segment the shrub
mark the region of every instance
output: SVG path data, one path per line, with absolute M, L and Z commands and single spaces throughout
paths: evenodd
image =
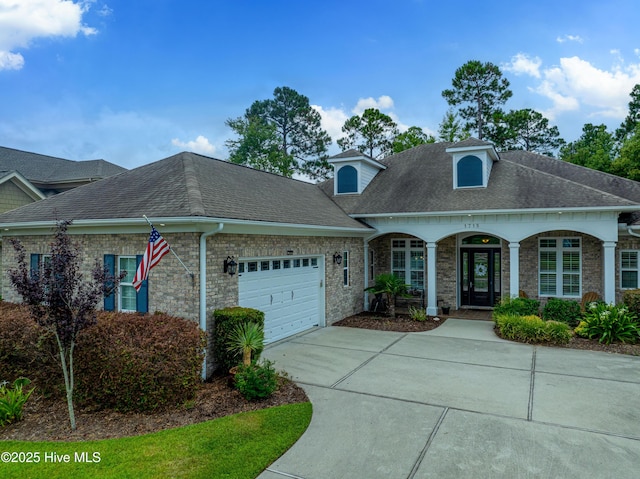
M 425 309 L 420 307 L 414 307 L 410 305 L 408 309 L 411 319 L 417 321 L 426 321 L 428 318 L 428 316 Z
M 583 319 L 575 330 L 577 335 L 590 339 L 597 339 L 600 343 L 609 344 L 613 342 L 632 343 L 636 342 L 639 336 L 640 331 L 640 327 L 637 322 L 637 317 L 624 306 L 618 306 L 595 302 L 589 305 L 584 315 Z
M 235 376 L 235 386 L 243 396 L 248 400 L 262 399 L 268 397 L 276 390 L 278 382 L 278 375 L 273 366 L 273 362 L 266 360 L 262 364 L 255 363 L 248 366 L 243 365 L 238 367 L 238 371 Z
M 502 314 L 493 316 L 502 338 L 527 343 L 547 343 L 562 344 L 567 343 L 571 337 L 571 332 L 569 328 L 566 324 L 552 321 L 546 322 L 539 317 L 534 315 L 521 316 L 517 314 Z
M 0 428 L 13 421 L 18 421 L 22 419 L 23 413 L 23 406 L 29 398 L 34 389 L 26 392 L 22 389 L 32 382 L 25 377 L 16 379 L 10 388 L 7 381 L 0 383 Z
M 635 289 L 631 290 L 626 290 L 623 294 L 623 304 L 628 308 L 629 312 L 635 314 L 637 318 L 640 318 L 640 289 Z
M 96 409 L 108 408 L 120 411 L 151 411 L 171 405 L 181 404 L 193 398 L 201 382 L 201 372 L 205 342 L 204 334 L 195 322 L 165 314 L 143 315 L 128 313 L 103 313 L 99 315 L 97 324 L 88 329 L 79 336 L 76 348 L 76 394 L 79 404 Z
M 493 313 L 494 317 L 498 315 L 509 314 L 524 316 L 538 315 L 540 306 L 540 302 L 538 300 L 527 298 L 519 298 L 505 298 L 498 304 L 494 308 Z
M 236 350 L 232 352 L 228 349 L 232 347 L 231 337 L 239 324 L 256 323 L 263 331 L 264 327 L 264 312 L 250 308 L 234 307 L 230 307 L 214 311 L 213 352 L 217 369 L 225 372 L 242 362 L 242 353 Z M 253 352 L 253 359 L 258 360 L 264 347 L 260 347 Z
M 576 326 L 580 321 L 582 314 L 579 302 L 572 300 L 564 300 L 557 298 L 550 298 L 544 307 L 542 313 L 542 318 L 547 321 L 556 321 L 566 323 L 570 326 Z
M 0 370 L 4 380 L 11 382 L 21 377 L 29 377 L 39 392 L 45 396 L 60 396 L 64 394 L 64 383 L 59 358 L 59 354 L 54 335 L 36 324 L 30 315 L 28 307 L 2 301 L 0 305 Z

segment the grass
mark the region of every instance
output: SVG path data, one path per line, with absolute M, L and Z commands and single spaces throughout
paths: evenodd
M 39 453 L 39 463 L 12 463 L 0 462 L 0 476 L 10 478 L 27 477 L 36 479 L 79 478 L 214 478 L 253 479 L 288 449 L 305 431 L 310 421 L 312 409 L 310 403 L 299 403 L 243 413 L 193 425 L 135 437 L 82 442 L 46 442 L 0 441 L 0 452 Z M 59 457 L 69 454 L 69 463 L 52 462 L 52 452 Z M 91 460 L 95 457 L 99 461 L 82 463 L 75 458 L 83 453 Z

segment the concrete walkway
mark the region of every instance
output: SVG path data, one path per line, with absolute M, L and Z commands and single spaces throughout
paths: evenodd
M 596 352 L 539 347 L 503 341 L 494 335 L 492 322 L 449 319 L 439 329 L 424 333 L 383 332 L 339 327 L 322 328 L 267 348 L 262 356 L 276 362 L 276 369 L 284 370 L 306 390 L 315 410 L 310 426 L 297 443 L 258 477 L 262 479 L 301 478 L 305 479 L 480 478 L 640 478 L 640 358 Z

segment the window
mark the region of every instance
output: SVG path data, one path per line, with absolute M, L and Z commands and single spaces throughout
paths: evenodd
M 481 159 L 472 155 L 467 155 L 459 160 L 457 163 L 457 187 L 468 187 L 483 186 L 483 163 Z
M 118 259 L 118 274 L 123 271 L 126 271 L 126 275 L 122 281 L 121 281 L 118 293 L 118 310 L 123 311 L 136 311 L 136 291 L 132 283 L 137 269 L 135 256 L 120 256 Z
M 424 244 L 423 240 L 403 239 L 401 240 L 392 240 L 391 262 L 392 260 L 391 269 L 392 273 L 402 279 L 406 284 L 410 284 L 411 289 L 424 290 Z
M 343 284 L 345 287 L 350 285 L 349 284 L 350 279 L 349 274 L 349 252 L 344 250 L 343 255 L 342 263 L 343 267 Z
M 262 271 L 266 271 L 270 269 L 270 261 L 266 260 L 268 261 L 261 261 L 260 264 L 260 270 Z
M 337 193 L 357 193 L 358 190 L 357 179 L 358 174 L 356 169 L 353 166 L 347 165 L 339 169 L 337 173 Z
M 639 287 L 638 278 L 638 251 L 621 251 L 620 275 L 621 287 L 623 289 L 635 289 Z
M 539 243 L 539 290 L 541 296 L 572 297 L 579 297 L 581 289 L 581 247 L 580 238 L 540 238 Z

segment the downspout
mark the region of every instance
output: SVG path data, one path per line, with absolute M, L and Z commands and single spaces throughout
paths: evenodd
M 626 232 L 632 236 L 636 237 L 640 237 L 640 234 L 636 233 L 633 232 L 631 227 L 628 227 Z
M 206 295 L 207 291 L 206 284 L 206 275 L 207 271 L 206 266 L 206 239 L 209 237 L 221 232 L 224 227 L 224 223 L 219 223 L 216 229 L 201 234 L 200 238 L 199 251 L 200 288 L 199 296 L 200 312 L 200 327 L 205 333 L 207 335 L 207 306 Z M 202 376 L 203 380 L 207 380 L 207 360 L 206 347 L 202 370 Z M 207 345 L 209 338 L 207 337 Z

